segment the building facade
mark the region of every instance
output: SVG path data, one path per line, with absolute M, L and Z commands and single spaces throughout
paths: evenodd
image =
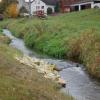
M 51 11 L 51 13 L 55 13 L 55 8 L 57 3 L 58 4 L 59 2 L 59 7 L 61 12 L 65 13 L 66 12 L 78 11 L 86 9 L 95 8 L 100 8 L 100 0 L 31 0 L 31 14 L 33 15 L 37 15 L 35 14 L 39 11 L 42 11 L 46 16 L 48 13 L 48 11 Z M 19 4 L 18 2 L 18 9 L 20 9 L 23 5 L 29 12 L 29 0 L 18 0 Z
M 100 0 L 60 0 L 60 5 L 62 13 L 63 12 L 65 12 L 78 11 L 91 8 L 96 8 L 96 7 L 100 8 Z
M 45 15 L 49 14 L 48 13 L 48 9 L 51 9 L 51 12 L 54 13 L 55 12 L 55 8 L 56 4 L 58 1 L 59 0 L 32 0 L 31 3 L 31 14 L 34 15 L 36 14 L 36 12 L 40 11 L 44 12 Z M 23 5 L 29 12 L 29 1 L 21 0 L 17 0 L 19 1 L 18 5 L 18 9 L 20 9 Z

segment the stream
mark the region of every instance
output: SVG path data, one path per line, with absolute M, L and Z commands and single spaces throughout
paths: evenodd
M 73 62 L 69 61 L 55 59 L 49 58 L 50 57 L 40 55 L 35 52 L 32 51 L 26 47 L 23 40 L 18 38 L 14 37 L 10 31 L 6 29 L 5 30 L 4 28 L 3 33 L 7 36 L 12 40 L 10 44 L 12 47 L 16 48 L 22 52 L 24 54 L 29 56 L 33 58 L 38 58 L 43 60 L 51 64 L 57 64 L 55 65 L 59 68 L 60 68 L 64 69 L 58 73 L 60 74 L 62 79 L 64 79 L 66 82 L 66 88 L 63 88 L 60 90 L 66 93 L 70 93 L 69 94 L 76 98 L 76 100 L 100 100 L 100 82 L 98 82 L 95 80 L 89 77 L 90 76 L 86 73 L 83 65 L 79 64 L 79 67 L 77 67 L 77 64 Z

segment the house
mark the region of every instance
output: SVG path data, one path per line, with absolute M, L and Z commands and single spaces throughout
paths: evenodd
M 31 13 L 32 15 L 36 15 L 38 13 L 36 12 L 42 11 L 45 15 L 53 13 L 55 13 L 55 8 L 57 5 L 58 3 L 59 5 L 60 11 L 64 13 L 65 12 L 78 11 L 91 8 L 100 8 L 100 0 L 31 0 Z M 25 7 L 29 13 L 29 0 L 18 0 L 19 4 L 18 2 L 18 9 L 22 8 L 20 7 Z
M 97 7 L 100 8 L 100 0 L 60 0 L 60 7 L 62 12 L 69 12 L 74 11 L 78 11 L 86 9 L 93 8 Z
M 55 7 L 58 1 L 59 0 L 31 0 L 31 14 L 34 15 L 39 11 L 41 11 L 46 15 L 49 13 L 54 13 L 55 11 Z M 18 6 L 19 10 L 23 5 L 29 12 L 29 0 L 18 0 L 19 2 Z
M 92 5 L 92 8 L 100 8 L 100 0 L 96 0 L 92 1 L 95 3 Z

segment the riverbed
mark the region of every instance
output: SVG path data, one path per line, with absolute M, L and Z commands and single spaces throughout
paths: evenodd
M 29 56 L 33 58 L 38 58 L 43 60 L 51 64 L 56 64 L 57 67 L 63 69 L 63 70 L 58 73 L 62 76 L 60 77 L 66 81 L 66 88 L 63 88 L 60 90 L 66 93 L 69 93 L 70 94 L 78 100 L 100 100 L 100 82 L 98 82 L 90 77 L 89 76 L 86 72 L 84 68 L 86 67 L 82 66 L 84 65 L 78 64 L 78 68 L 76 63 L 69 61 L 56 59 L 50 58 L 47 56 L 45 56 L 38 54 L 35 52 L 31 50 L 26 47 L 23 40 L 18 38 L 14 37 L 10 31 L 6 29 L 5 30 L 4 28 L 3 33 L 7 36 L 12 40 L 10 44 L 13 47 L 19 50 L 25 55 Z

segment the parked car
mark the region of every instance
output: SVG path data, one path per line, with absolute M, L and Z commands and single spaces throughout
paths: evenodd
M 0 21 L 2 21 L 4 19 L 2 14 L 0 14 Z

